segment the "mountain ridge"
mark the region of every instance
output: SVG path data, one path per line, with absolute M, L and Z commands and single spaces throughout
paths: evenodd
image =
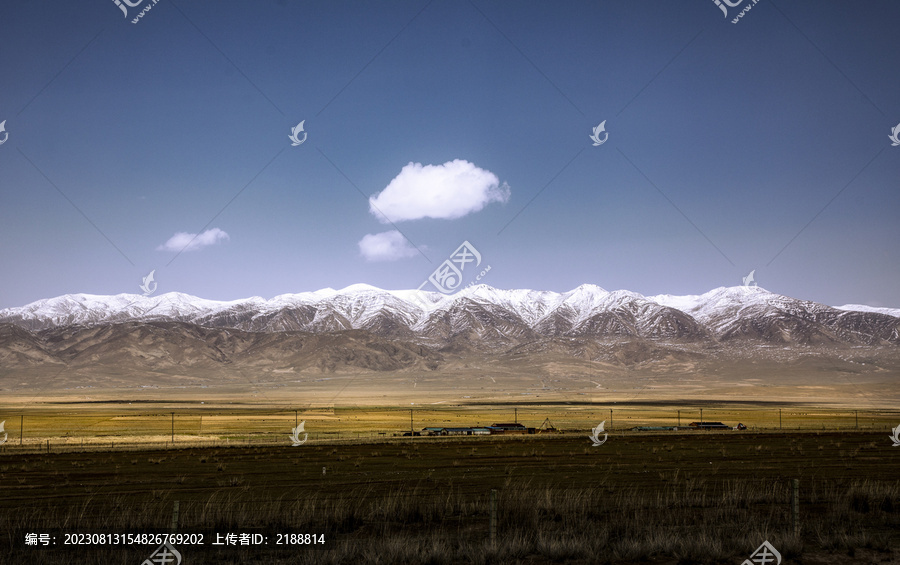
M 838 389 L 861 378 L 883 393 L 900 366 L 900 318 L 885 313 L 841 309 L 775 294 L 757 287 L 723 287 L 702 295 L 646 297 L 630 291 L 610 291 L 588 284 L 563 293 L 522 289 L 510 291 L 480 285 L 450 296 L 412 291 L 384 291 L 365 284 L 345 289 L 215 302 L 175 292 L 152 297 L 129 295 L 68 295 L 0 311 L 0 391 L 72 390 L 88 387 L 221 387 L 255 391 L 257 387 L 302 386 L 304 390 L 343 390 L 350 382 L 343 376 L 362 375 L 354 385 L 381 396 L 383 387 L 406 391 L 420 378 L 431 379 L 417 391 L 440 390 L 451 396 L 461 391 L 525 387 L 536 395 L 552 390 L 586 393 L 612 378 L 602 389 L 642 387 L 658 382 L 673 387 L 722 387 L 735 378 L 746 387 L 766 387 L 805 378 L 815 390 L 823 379 Z
M 471 286 L 453 295 L 411 290 L 385 290 L 363 283 L 336 290 L 329 288 L 311 292 L 280 295 L 267 300 L 258 296 L 230 301 L 215 301 L 175 292 L 146 297 L 129 294 L 107 295 L 72 294 L 33 302 L 25 306 L 0 310 L 0 324 L 10 324 L 32 332 L 56 328 L 128 323 L 177 322 L 205 327 L 267 333 L 293 331 L 319 334 L 361 329 L 382 337 L 441 344 L 456 340 L 481 340 L 496 347 L 509 347 L 542 338 L 566 336 L 701 341 L 722 341 L 746 339 L 775 343 L 839 343 L 883 345 L 900 343 L 900 309 L 866 309 L 838 308 L 773 293 L 760 287 L 719 287 L 701 295 L 674 296 L 670 295 L 645 296 L 626 290 L 609 291 L 588 283 L 563 293 L 525 289 L 503 290 L 484 285 Z

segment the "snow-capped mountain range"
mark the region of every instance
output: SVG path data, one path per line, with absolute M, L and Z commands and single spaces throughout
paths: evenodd
M 900 310 L 851 305 L 833 307 L 776 294 L 759 287 L 721 287 L 699 296 L 645 295 L 623 290 L 609 291 L 588 283 L 565 293 L 530 290 L 502 290 L 483 285 L 472 286 L 452 295 L 411 290 L 384 290 L 360 283 L 340 290 L 327 289 L 296 294 L 280 295 L 268 300 L 256 297 L 232 301 L 214 301 L 174 292 L 147 297 L 131 294 L 108 296 L 75 294 L 37 301 L 22 307 L 0 310 L 0 324 L 11 324 L 32 332 L 67 326 L 92 326 L 130 322 L 182 322 L 210 328 L 227 328 L 255 332 L 299 331 L 324 333 L 362 328 L 382 337 L 447 341 L 461 334 L 510 344 L 548 337 L 610 336 L 684 340 L 750 338 L 769 342 L 812 343 L 842 342 L 875 345 L 900 343 Z

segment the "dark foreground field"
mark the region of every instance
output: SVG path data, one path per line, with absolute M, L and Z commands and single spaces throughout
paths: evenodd
M 585 436 L 522 436 L 515 438 L 414 438 L 374 443 L 288 447 L 191 448 L 180 450 L 32 454 L 0 453 L 0 563 L 58 564 L 141 564 L 157 546 L 64 546 L 65 533 L 168 532 L 178 500 L 178 533 L 205 533 L 205 546 L 176 545 L 184 565 L 242 563 L 659 563 L 742 563 L 766 539 L 775 546 L 787 563 L 900 563 L 900 448 L 893 448 L 885 432 L 842 432 L 768 433 L 663 432 L 646 434 L 615 434 L 597 448 Z M 324 533 L 326 549 L 275 546 L 278 534 Z M 266 534 L 268 544 L 261 546 L 211 546 L 216 533 Z M 793 535 L 790 506 L 791 482 L 800 479 L 800 536 Z M 26 533 L 55 535 L 55 545 L 45 549 L 25 545 Z M 489 540 L 491 489 L 497 490 L 497 542 Z

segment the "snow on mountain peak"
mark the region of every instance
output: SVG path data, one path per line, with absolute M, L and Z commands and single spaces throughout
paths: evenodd
M 836 306 L 835 308 L 839 310 L 848 311 L 879 313 L 889 315 L 895 317 L 900 317 L 900 308 L 871 307 L 871 306 L 856 304 L 847 304 L 842 306 Z
M 670 307 L 681 311 L 690 314 L 699 310 L 705 306 L 720 306 L 732 303 L 741 303 L 749 301 L 753 303 L 759 303 L 759 299 L 763 299 L 773 296 L 777 296 L 761 287 L 753 286 L 735 286 L 731 287 L 719 287 L 700 295 L 675 295 L 663 294 L 645 297 L 663 306 Z
M 355 283 L 357 284 L 352 284 L 335 292 L 343 294 L 368 291 L 381 292 L 387 292 L 382 289 L 376 287 L 365 283 Z
M 11 323 L 32 330 L 71 325 L 91 325 L 137 321 L 178 321 L 213 327 L 230 327 L 255 331 L 297 330 L 318 332 L 351 329 L 371 329 L 397 332 L 444 331 L 435 329 L 447 312 L 453 311 L 451 332 L 468 319 L 480 320 L 475 323 L 496 333 L 507 330 L 490 326 L 495 323 L 520 333 L 523 325 L 537 332 L 624 331 L 644 335 L 659 335 L 656 331 L 682 332 L 694 322 L 673 317 L 665 308 L 679 310 L 715 335 L 733 335 L 747 330 L 739 321 L 747 319 L 802 319 L 815 322 L 817 314 L 837 310 L 880 313 L 900 318 L 900 309 L 876 308 L 848 304 L 838 309 L 773 293 L 759 287 L 720 287 L 701 295 L 676 296 L 663 294 L 649 297 L 626 290 L 608 291 L 596 285 L 585 284 L 564 293 L 523 289 L 504 290 L 481 284 L 466 287 L 451 295 L 421 290 L 385 290 L 366 284 L 354 284 L 339 290 L 328 288 L 310 292 L 279 295 L 269 299 L 254 297 L 230 301 L 207 300 L 183 293 L 173 292 L 151 296 L 124 294 L 109 296 L 74 294 L 36 301 L 23 307 L 0 310 L 0 323 Z M 479 311 L 472 317 L 457 315 L 473 308 Z
M 574 292 L 579 291 L 587 293 L 601 294 L 605 294 L 610 292 L 596 284 L 586 283 L 581 285 L 569 292 Z

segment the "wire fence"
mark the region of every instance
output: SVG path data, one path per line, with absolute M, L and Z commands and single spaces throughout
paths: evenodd
M 340 407 L 321 409 L 222 411 L 182 409 L 165 412 L 55 412 L 44 410 L 15 413 L 0 411 L 0 417 L 5 419 L 5 440 L 0 446 L 0 453 L 52 453 L 86 451 L 129 451 L 213 447 L 268 446 L 290 446 L 297 442 L 313 444 L 375 443 L 386 441 L 442 441 L 447 435 L 430 436 L 430 433 L 467 435 L 465 428 L 482 428 L 499 423 L 519 423 L 526 427 L 524 435 L 502 434 L 520 439 L 588 433 L 603 421 L 605 433 L 626 435 L 632 433 L 701 433 L 690 425 L 695 422 L 724 423 L 724 430 L 702 430 L 702 433 L 732 433 L 740 423 L 748 429 L 740 432 L 884 431 L 889 433 L 900 424 L 900 410 L 862 410 L 819 408 L 664 407 L 607 407 L 554 405 L 519 407 L 378 408 Z M 463 428 L 448 432 L 425 431 L 425 428 Z M 489 438 L 469 435 L 468 440 L 477 441 Z

